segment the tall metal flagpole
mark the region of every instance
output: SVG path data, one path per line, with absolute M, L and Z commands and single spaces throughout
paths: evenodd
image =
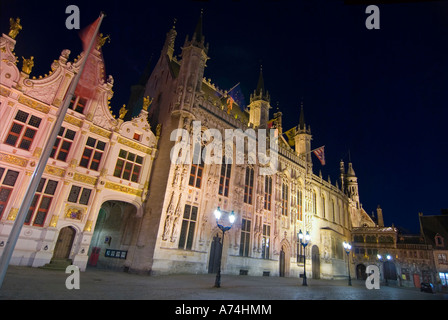
M 46 143 L 41 156 L 35 169 L 14 223 L 0 259 L 0 287 L 1 289 L 6 273 L 7 269 L 20 234 L 23 225 L 45 168 L 65 116 L 79 80 L 96 38 L 102 21 L 105 15 L 101 12 L 100 16 L 100 20 L 93 35 L 78 72 L 70 85 L 69 90 L 67 94 L 63 105 L 59 110 L 56 120 L 49 137 Z

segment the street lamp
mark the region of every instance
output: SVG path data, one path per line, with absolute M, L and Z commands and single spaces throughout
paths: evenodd
M 303 247 L 304 259 L 304 274 L 302 286 L 307 286 L 306 269 L 306 258 L 305 249 L 308 244 L 310 240 L 310 236 L 307 230 L 305 237 L 303 234 L 301 230 L 299 230 L 298 236 L 300 243 Z
M 349 254 L 352 247 L 351 244 L 344 241 L 343 244 L 343 246 L 347 255 L 348 267 L 348 285 L 350 286 L 352 285 L 351 281 L 350 270 L 350 259 Z
M 222 253 L 222 249 L 224 246 L 224 236 L 226 231 L 230 230 L 235 220 L 235 215 L 233 211 L 232 211 L 228 217 L 228 219 L 230 223 L 230 225 L 225 226 L 221 224 L 220 223 L 221 216 L 222 214 L 219 206 L 215 211 L 214 213 L 216 220 L 217 225 L 220 230 L 221 230 L 223 234 L 222 239 L 222 246 L 220 255 L 219 260 L 218 270 L 215 281 L 215 287 L 219 288 L 220 287 L 221 279 L 221 269 Z

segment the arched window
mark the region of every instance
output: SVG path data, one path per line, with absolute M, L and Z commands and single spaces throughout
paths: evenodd
M 326 209 L 325 198 L 322 194 L 322 218 L 324 218 L 325 220 L 326 216 Z
M 287 216 L 288 214 L 288 203 L 289 187 L 287 183 L 283 181 L 282 186 L 282 215 Z

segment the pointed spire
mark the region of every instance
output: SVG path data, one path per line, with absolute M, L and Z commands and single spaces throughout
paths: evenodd
M 306 128 L 304 116 L 304 111 L 303 102 L 302 100 L 301 107 L 299 122 L 299 130 L 305 130 Z
M 262 70 L 262 65 L 260 65 L 260 72 L 256 90 L 254 92 L 251 96 L 250 98 L 251 102 L 257 100 L 263 100 L 268 102 L 270 101 L 270 97 L 268 92 L 269 91 L 265 90 L 264 81 Z
M 256 91 L 257 95 L 261 95 L 263 94 L 265 90 L 264 85 L 264 81 L 262 71 L 262 65 L 260 65 L 260 72 L 257 87 Z
M 201 11 L 200 16 L 198 21 L 193 35 L 193 39 L 199 43 L 203 41 L 202 25 L 203 15 L 203 9 L 201 9 Z

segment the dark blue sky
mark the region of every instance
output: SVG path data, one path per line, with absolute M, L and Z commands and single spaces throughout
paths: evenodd
M 178 34 L 175 54 L 179 54 L 187 34 L 191 36 L 202 8 L 204 12 L 203 31 L 210 48 L 205 76 L 221 88 L 229 89 L 240 81 L 247 102 L 257 83 L 260 64 L 262 64 L 266 90 L 270 92 L 273 112 L 278 104 L 283 114 L 283 126 L 285 131 L 298 123 L 300 104 L 303 97 L 306 123 L 311 125 L 314 148 L 325 144 L 327 165 L 323 167 L 314 157 L 315 174 L 321 170 L 325 180 L 329 174 L 333 183 L 338 178 L 340 159 L 347 162 L 349 150 L 358 179 L 361 202 L 369 214 L 380 204 L 387 224 L 404 227 L 411 232 L 418 232 L 418 211 L 428 215 L 439 214 L 441 208 L 448 208 L 448 132 L 446 128 L 448 116 L 448 1 L 380 5 L 380 30 L 368 30 L 365 26 L 367 5 L 346 5 L 339 0 L 275 1 L 113 1 L 1 1 L 1 31 L 7 33 L 10 16 L 21 17 L 23 29 L 17 38 L 16 56 L 35 56 L 35 66 L 31 75 L 48 73 L 52 61 L 66 48 L 72 50 L 71 59 L 81 52 L 77 31 L 65 29 L 65 8 L 71 3 L 79 6 L 81 13 L 81 27 L 88 25 L 103 11 L 107 14 L 100 31 L 110 35 L 113 40 L 103 48 L 107 74 L 113 75 L 115 81 L 112 105 L 115 110 L 128 101 L 131 85 L 137 82 L 152 54 L 157 60 L 166 34 L 176 17 Z

